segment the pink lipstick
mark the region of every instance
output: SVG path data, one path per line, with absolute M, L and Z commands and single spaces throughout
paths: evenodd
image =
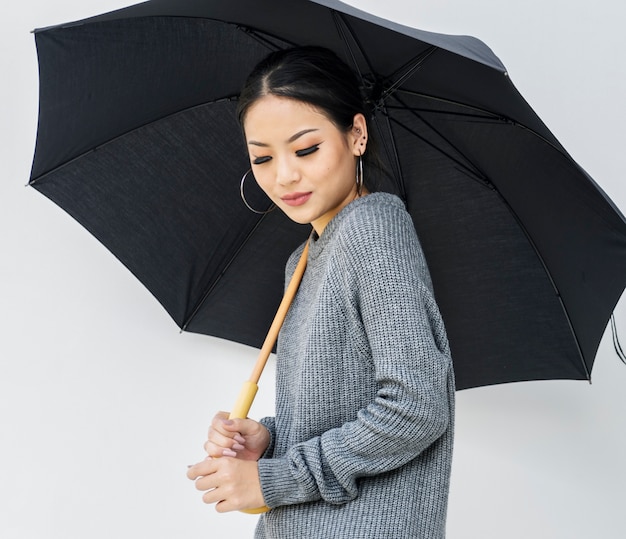
M 312 194 L 311 192 L 307 192 L 303 193 L 291 193 L 283 196 L 281 199 L 284 203 L 290 206 L 300 206 L 308 201 Z

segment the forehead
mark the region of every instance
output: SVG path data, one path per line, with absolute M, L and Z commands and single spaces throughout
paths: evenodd
M 321 129 L 328 129 L 334 126 L 325 113 L 310 104 L 289 98 L 271 95 L 266 95 L 259 99 L 251 105 L 245 116 L 243 127 L 247 137 L 253 136 L 257 137 L 265 133 L 269 134 L 287 133 L 291 134 L 299 130 L 312 128 Z

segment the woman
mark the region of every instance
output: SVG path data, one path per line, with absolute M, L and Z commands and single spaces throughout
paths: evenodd
M 229 420 L 223 412 L 214 417 L 205 447 L 210 457 L 188 469 L 206 503 L 216 503 L 218 512 L 268 506 L 272 509 L 259 518 L 257 538 L 444 538 L 453 436 L 454 380 L 446 333 L 434 299 L 428 270 L 410 217 L 400 199 L 387 193 L 371 193 L 362 173 L 372 169 L 373 153 L 366 108 L 354 73 L 329 50 L 307 47 L 272 53 L 253 70 L 240 96 L 239 111 L 254 178 L 272 201 L 292 220 L 313 225 L 306 271 L 278 340 L 276 417 Z M 286 275 L 288 280 L 303 249 L 302 245 L 287 262 Z

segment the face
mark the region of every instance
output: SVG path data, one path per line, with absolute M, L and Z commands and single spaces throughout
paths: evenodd
M 319 235 L 325 226 L 339 210 L 357 197 L 356 180 L 356 157 L 364 152 L 367 139 L 367 129 L 364 117 L 358 113 L 354 119 L 354 124 L 348 132 L 343 132 L 322 112 L 308 104 L 291 99 L 269 95 L 258 99 L 248 110 L 243 124 L 253 173 L 259 185 L 269 197 L 290 219 L 301 224 L 311 223 Z

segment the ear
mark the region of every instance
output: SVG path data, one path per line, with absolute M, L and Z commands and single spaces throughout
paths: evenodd
M 358 156 L 364 154 L 367 146 L 368 138 L 367 122 L 363 114 L 359 113 L 354 116 L 352 127 L 350 131 L 350 139 L 353 155 Z

